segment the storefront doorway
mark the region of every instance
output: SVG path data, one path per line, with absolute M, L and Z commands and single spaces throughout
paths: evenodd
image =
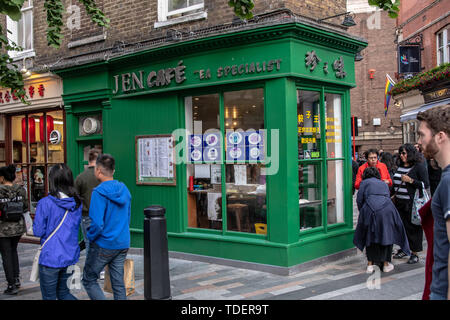
M 6 161 L 16 166 L 16 179 L 15 183 L 21 184 L 27 190 L 30 212 L 33 216 L 36 210 L 37 202 L 48 194 L 48 173 L 52 165 L 66 162 L 65 141 L 65 116 L 63 111 L 59 109 L 53 109 L 7 116 L 9 138 L 6 142 L 7 148 L 7 152 Z

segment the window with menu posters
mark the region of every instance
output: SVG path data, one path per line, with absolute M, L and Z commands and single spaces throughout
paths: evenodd
M 264 147 L 265 142 L 264 125 L 264 100 L 263 89 L 251 89 L 212 94 L 185 97 L 186 123 L 188 147 L 187 164 L 188 198 L 188 227 L 264 234 L 267 226 L 266 211 L 266 182 L 263 162 L 265 154 Z

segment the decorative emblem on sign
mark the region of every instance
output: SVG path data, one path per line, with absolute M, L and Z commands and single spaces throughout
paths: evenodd
M 314 50 L 311 51 L 306 53 L 305 63 L 307 67 L 311 67 L 310 68 L 311 73 L 316 67 L 318 63 L 320 63 L 321 60 L 317 55 Z
M 344 70 L 344 62 L 342 56 L 338 58 L 340 59 L 335 60 L 333 64 L 333 70 L 336 71 L 335 74 L 337 78 L 343 78 L 346 76 L 346 72 Z

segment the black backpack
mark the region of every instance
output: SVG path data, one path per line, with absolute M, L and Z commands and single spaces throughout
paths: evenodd
M 15 198 L 11 199 L 6 199 L 9 201 L 1 202 L 0 203 L 0 220 L 6 222 L 17 222 L 21 219 L 24 212 L 23 203 L 21 198 L 23 197 L 19 196 L 16 196 Z

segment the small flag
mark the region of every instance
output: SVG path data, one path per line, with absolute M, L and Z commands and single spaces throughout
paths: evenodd
M 384 104 L 385 118 L 387 115 L 388 109 L 391 96 L 389 93 L 392 88 L 395 84 L 395 83 L 390 77 L 387 73 L 386 75 L 386 79 L 385 92 L 385 100 Z

